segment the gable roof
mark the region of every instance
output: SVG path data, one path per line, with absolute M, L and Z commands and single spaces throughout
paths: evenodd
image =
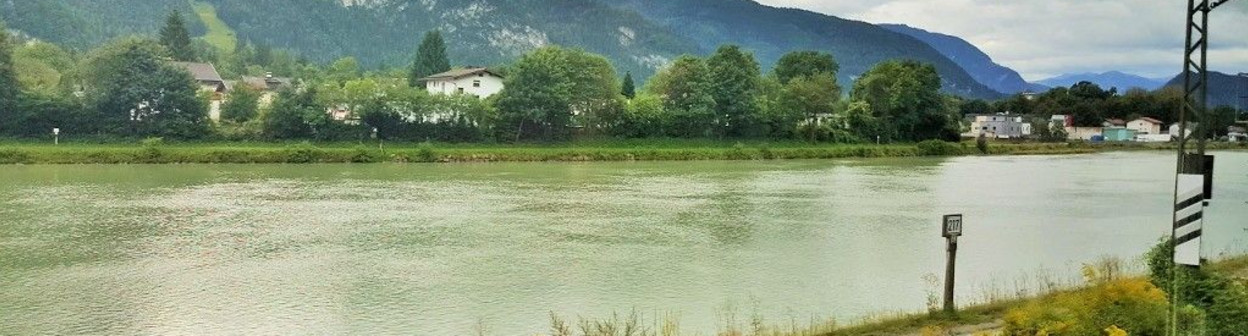
M 457 79 L 469 76 L 483 74 L 488 74 L 500 78 L 504 77 L 496 71 L 487 68 L 473 67 L 472 68 L 456 69 L 441 73 L 432 75 L 428 77 L 422 78 L 419 81 L 427 81 L 451 79 Z
M 1140 118 L 1135 120 L 1139 121 L 1141 120 L 1153 124 L 1160 125 L 1165 124 L 1161 121 L 1150 117 L 1142 117 Z
M 173 65 L 186 69 L 193 76 L 195 80 L 203 82 L 215 82 L 224 83 L 223 79 L 212 64 L 208 63 L 184 62 L 172 62 Z

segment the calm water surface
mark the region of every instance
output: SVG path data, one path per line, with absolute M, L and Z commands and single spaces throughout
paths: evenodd
M 1069 279 L 1081 264 L 1105 256 L 1136 258 L 1168 230 L 1174 162 L 1169 152 L 1059 156 L 825 161 L 376 165 L 0 166 L 0 334 L 349 334 L 460 335 L 474 333 L 479 325 L 495 335 L 529 335 L 546 330 L 550 311 L 572 316 L 605 316 L 617 311 L 678 315 L 685 330 L 704 333 L 722 326 L 724 315 L 761 315 L 773 322 L 828 317 L 848 320 L 879 312 L 923 310 L 931 287 L 923 276 L 942 273 L 944 253 L 937 222 L 943 213 L 965 213 L 967 235 L 961 241 L 959 277 L 963 302 L 981 299 L 986 292 L 1032 287 L 1041 273 Z M 1248 153 L 1220 153 L 1217 198 L 1207 214 L 1207 255 L 1248 252 Z

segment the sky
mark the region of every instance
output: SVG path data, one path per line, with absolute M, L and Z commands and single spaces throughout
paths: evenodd
M 876 23 L 900 23 L 927 30 L 961 37 L 983 50 L 998 63 L 1016 70 L 1027 80 L 1034 81 L 1071 73 L 1121 71 L 1153 78 L 1171 77 L 1182 71 L 1186 0 L 842 0 L 756 0 L 771 6 L 799 8 L 850 19 Z M 1230 73 L 1248 72 L 1248 0 L 1232 0 L 1214 11 L 1210 16 L 1211 36 L 1209 66 L 1212 70 Z

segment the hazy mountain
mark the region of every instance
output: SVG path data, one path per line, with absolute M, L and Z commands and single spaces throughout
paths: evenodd
M 1228 74 L 1217 72 L 1209 72 L 1208 105 L 1211 107 L 1224 106 L 1222 105 L 1244 108 L 1248 108 L 1248 88 L 1248 77 Z M 1182 75 L 1177 75 L 1165 84 L 1165 88 L 1171 88 L 1182 89 L 1184 84 L 1184 79 Z
M 755 52 L 767 69 L 785 53 L 795 50 L 812 49 L 832 52 L 842 64 L 841 81 L 848 88 L 852 79 L 880 61 L 907 58 L 934 64 L 942 75 L 946 92 L 972 97 L 995 98 L 1001 94 L 980 83 L 950 59 L 918 39 L 870 24 L 799 10 L 768 7 L 749 0 L 285 0 L 201 0 L 214 6 L 221 20 L 242 39 L 291 50 L 308 59 L 325 63 L 344 56 L 356 56 L 365 66 L 408 64 L 424 32 L 439 28 L 445 35 L 453 63 L 460 65 L 491 65 L 509 62 L 531 49 L 552 44 L 578 47 L 609 57 L 620 72 L 631 71 L 642 79 L 675 57 L 686 53 L 706 55 L 722 44 L 739 44 Z M 82 50 L 117 36 L 133 34 L 155 34 L 169 9 L 183 10 L 195 33 L 204 33 L 203 25 L 185 0 L 0 0 L 0 16 L 14 29 L 38 38 Z
M 783 54 L 795 50 L 821 50 L 833 53 L 841 65 L 840 81 L 848 88 L 850 81 L 881 61 L 904 58 L 935 64 L 943 79 L 945 91 L 965 96 L 985 98 L 994 98 L 1002 95 L 979 82 L 954 62 L 918 39 L 863 22 L 848 20 L 803 10 L 768 7 L 751 0 L 598 0 L 622 8 L 634 10 L 685 37 L 696 41 L 699 48 L 706 54 L 721 44 L 738 44 L 754 52 L 764 67 L 770 68 Z
M 1131 88 L 1140 88 L 1148 90 L 1154 90 L 1160 88 L 1167 83 L 1165 79 L 1152 79 L 1116 71 L 1101 73 L 1092 73 L 1068 74 L 1052 78 L 1039 81 L 1037 83 L 1052 87 L 1069 87 L 1082 81 L 1088 81 L 1097 84 L 1103 88 L 1108 89 L 1112 87 L 1118 88 L 1118 92 L 1124 92 Z
M 960 66 L 977 81 L 997 91 L 1008 94 L 1018 93 L 1039 87 L 1032 87 L 1014 70 L 996 63 L 985 53 L 977 47 L 961 38 L 954 36 L 932 32 L 904 25 L 890 24 L 884 24 L 880 27 L 913 37 L 927 44 Z

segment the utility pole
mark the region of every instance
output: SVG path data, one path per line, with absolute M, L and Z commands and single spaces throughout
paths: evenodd
M 1184 102 L 1179 112 L 1178 153 L 1174 186 L 1174 201 L 1171 246 L 1174 252 L 1173 259 L 1174 265 L 1171 269 L 1171 282 L 1170 335 L 1179 335 L 1178 322 L 1178 285 L 1177 270 L 1181 267 L 1200 267 L 1202 262 L 1200 255 L 1201 236 L 1203 229 L 1203 209 L 1211 198 L 1213 157 L 1205 155 L 1210 124 L 1207 115 L 1208 82 L 1207 59 L 1209 36 L 1209 15 L 1212 10 L 1231 0 L 1188 0 L 1186 11 L 1186 37 L 1183 73 L 1184 81 Z M 1202 123 L 1192 133 L 1198 142 L 1194 152 L 1188 148 L 1188 123 L 1192 118 Z

